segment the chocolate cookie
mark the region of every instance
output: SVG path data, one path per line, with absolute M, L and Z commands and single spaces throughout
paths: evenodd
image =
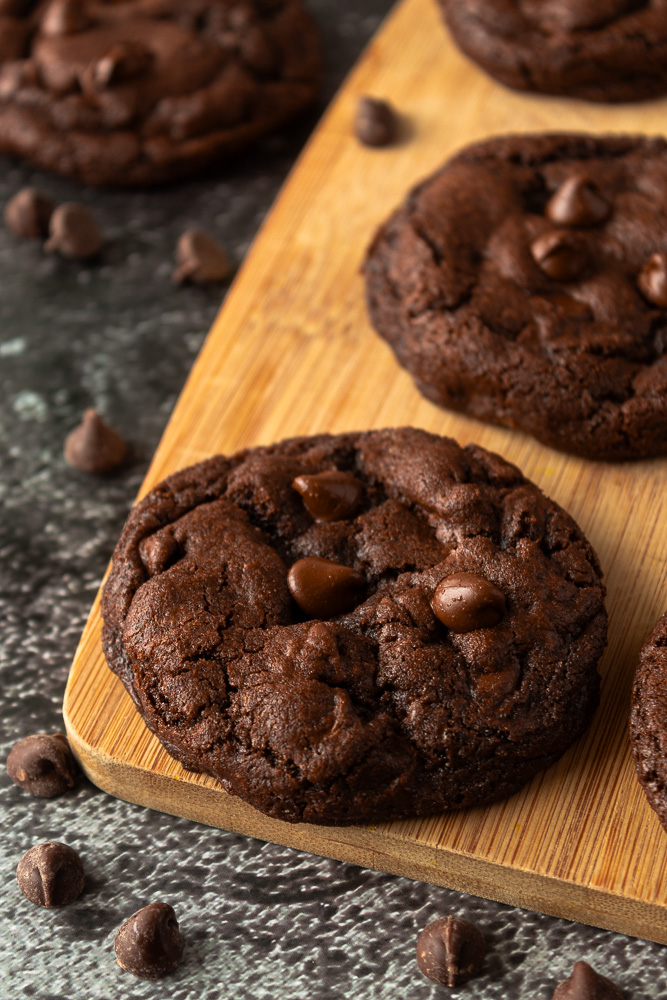
M 499 456 L 412 428 L 297 439 L 209 460 L 171 476 L 133 509 L 117 547 L 103 599 L 103 645 L 109 665 L 119 675 L 150 729 L 185 767 L 215 775 L 226 789 L 269 815 L 288 821 L 346 824 L 432 813 L 506 797 L 559 757 L 584 730 L 598 701 L 597 663 L 607 641 L 603 589 L 596 555 L 572 519 Z M 461 614 L 446 626 L 432 606 L 434 593 L 453 577 Z M 497 605 L 500 590 L 503 611 L 488 621 L 487 604 Z M 462 588 L 460 575 L 474 579 Z
M 274 129 L 307 105 L 314 98 L 320 73 L 319 46 L 314 24 L 298 0 L 0 0 L 0 152 L 23 156 L 42 167 L 95 184 L 136 185 L 160 183 L 183 177 L 221 160 Z
M 648 637 L 640 653 L 639 664 L 634 683 L 629 728 L 634 761 L 639 781 L 651 806 L 656 812 L 663 826 L 667 831 L 667 612 L 659 621 Z
M 412 192 L 375 237 L 365 264 L 368 306 L 375 329 L 387 340 L 424 395 L 439 404 L 484 420 L 524 430 L 549 445 L 591 458 L 615 460 L 647 457 L 667 453 L 667 143 L 661 138 L 556 134 L 500 137 L 467 147 Z
M 661 95 L 667 91 L 667 13 L 663 5 L 649 0 L 464 0 L 439 0 L 447 23 L 459 47 L 491 76 L 514 89 L 575 97 L 601 102 L 619 102 L 639 100 Z

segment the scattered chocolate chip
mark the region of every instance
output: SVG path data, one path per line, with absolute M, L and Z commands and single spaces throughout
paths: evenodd
M 417 942 L 417 963 L 422 973 L 435 982 L 451 987 L 461 985 L 478 974 L 482 966 L 486 950 L 484 936 L 476 925 L 460 917 L 450 916 L 430 922 L 419 934 Z
M 121 464 L 125 456 L 127 448 L 126 443 L 115 430 L 111 427 L 91 408 L 84 412 L 82 423 L 71 431 L 65 440 L 64 455 L 69 465 L 84 472 L 99 474 L 110 472 Z
M 552 1000 L 623 1000 L 623 994 L 611 981 L 597 973 L 594 969 L 585 962 L 579 961 L 574 964 L 572 975 L 559 984 L 554 992 Z
M 500 622 L 506 611 L 506 602 L 503 592 L 483 576 L 473 573 L 459 572 L 446 577 L 437 585 L 432 601 L 432 609 L 437 618 L 454 633 L 465 633 L 485 628 L 491 628 Z
M 139 545 L 139 554 L 146 569 L 151 576 L 162 572 L 173 562 L 179 551 L 178 543 L 174 537 L 172 529 L 168 527 L 156 533 L 143 538 Z
M 136 42 L 117 42 L 101 55 L 96 58 L 82 74 L 82 89 L 89 91 L 103 90 L 114 85 L 140 76 L 146 72 L 153 60 L 153 55 L 143 44 Z
M 175 970 L 182 958 L 184 947 L 178 924 L 173 908 L 165 903 L 158 902 L 147 905 L 127 919 L 121 926 L 116 934 L 114 947 L 118 964 L 127 971 L 140 978 L 147 979 L 156 979 Z
M 88 20 L 83 9 L 83 4 L 78 0 L 53 0 L 41 19 L 41 32 L 45 35 L 58 37 L 73 34 L 84 30 L 88 25 Z
M 363 487 L 360 481 L 350 473 L 333 470 L 316 474 L 298 476 L 293 483 L 293 487 L 301 496 L 308 512 L 316 519 L 328 522 L 350 518 L 357 509 L 363 493 Z
M 579 278 L 588 265 L 588 257 L 585 244 L 577 234 L 564 231 L 551 231 L 543 234 L 532 243 L 531 250 L 534 259 L 541 269 L 551 278 L 558 281 L 570 281 Z
M 277 67 L 277 57 L 275 49 L 268 37 L 259 27 L 255 26 L 244 31 L 240 40 L 240 54 L 245 64 L 252 70 L 261 75 L 268 76 L 275 72 Z
M 27 736 L 12 747 L 7 759 L 7 770 L 13 782 L 34 796 L 48 798 L 59 796 L 74 786 L 78 768 L 65 735 L 58 734 L 38 734 Z
M 546 215 L 552 221 L 560 225 L 575 227 L 585 227 L 599 225 L 609 217 L 611 206 L 600 193 L 594 182 L 587 175 L 575 175 L 564 182 L 550 199 L 546 207 Z
M 640 290 L 648 301 L 661 308 L 667 308 L 667 253 L 655 253 L 650 258 L 648 262 L 638 276 L 637 282 Z
M 37 238 L 45 238 L 49 230 L 49 222 L 54 209 L 53 203 L 35 188 L 28 187 L 21 190 L 7 203 L 4 212 L 4 220 L 7 227 L 17 236 L 24 239 Z
M 49 228 L 49 238 L 45 244 L 45 251 L 54 252 L 68 259 L 88 259 L 99 253 L 103 245 L 103 237 L 97 222 L 90 211 L 84 206 L 70 201 L 57 207 L 51 216 Z
M 69 904 L 78 898 L 83 890 L 85 878 L 82 862 L 78 854 L 67 845 L 55 842 L 45 842 L 32 847 L 21 859 L 17 868 L 17 880 L 22 893 L 34 904 L 49 908 L 57 907 Z
M 396 140 L 398 132 L 398 117 L 389 102 L 366 96 L 360 98 L 357 107 L 355 123 L 355 133 L 358 140 L 364 145 L 372 147 L 383 147 L 391 144 Z
M 225 251 L 215 239 L 201 230 L 191 229 L 183 233 L 178 242 L 176 250 L 177 266 L 171 279 L 177 284 L 188 282 L 200 285 L 223 282 L 228 279 L 231 273 L 231 263 Z
M 351 610 L 358 602 L 365 583 L 363 575 L 351 568 L 321 557 L 306 557 L 293 564 L 289 571 L 287 580 L 289 589 L 295 601 L 304 612 L 313 617 L 327 619 L 343 614 Z

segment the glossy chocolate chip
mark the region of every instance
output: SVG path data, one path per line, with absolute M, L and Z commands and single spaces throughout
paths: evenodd
M 7 203 L 4 212 L 4 220 L 7 227 L 17 236 L 24 239 L 37 238 L 45 238 L 48 233 L 50 219 L 54 209 L 54 203 L 35 188 L 28 187 L 21 190 Z
M 52 0 L 42 18 L 41 25 L 42 34 L 56 37 L 70 35 L 84 30 L 89 23 L 80 0 Z
M 534 241 L 531 246 L 531 252 L 536 262 L 545 274 L 554 280 L 566 282 L 579 278 L 586 269 L 588 262 L 588 257 L 585 244 L 577 234 L 565 231 L 551 231 L 543 234 Z
M 98 254 L 104 243 L 101 231 L 93 215 L 85 206 L 72 202 L 67 202 L 55 209 L 50 219 L 49 230 L 49 238 L 45 244 L 45 250 L 69 259 L 88 259 Z
M 17 880 L 22 893 L 34 904 L 49 908 L 70 904 L 78 898 L 83 890 L 85 878 L 82 862 L 78 854 L 67 845 L 56 842 L 45 842 L 32 847 L 21 859 L 17 868 Z
M 196 229 L 190 229 L 183 233 L 178 242 L 176 250 L 177 266 L 172 276 L 173 283 L 180 284 L 187 282 L 199 285 L 220 283 L 228 280 L 232 269 L 229 257 L 217 241 L 207 233 Z
M 637 281 L 640 291 L 649 302 L 661 308 L 667 308 L 667 253 L 654 253 L 639 275 Z
M 91 474 L 103 474 L 111 471 L 119 466 L 125 457 L 127 449 L 126 443 L 115 430 L 111 427 L 93 410 L 89 409 L 84 414 L 82 423 L 71 431 L 66 440 L 64 450 L 65 459 L 72 467 Z
M 289 570 L 287 581 L 290 592 L 298 605 L 306 614 L 315 618 L 328 619 L 345 613 L 351 610 L 359 603 L 365 584 L 365 580 L 362 574 L 351 568 L 321 557 L 309 557 L 296 561 Z
M 454 915 L 431 922 L 420 933 L 417 942 L 417 963 L 422 973 L 433 981 L 451 987 L 461 985 L 478 974 L 482 966 L 486 951 L 486 945 L 482 933 L 475 924 Z
M 153 60 L 153 55 L 142 43 L 118 42 L 113 45 L 103 54 L 97 57 L 85 73 L 85 78 L 82 82 L 83 89 L 103 90 L 114 85 L 140 76 L 147 71 Z
M 552 1000 L 623 1000 L 623 994 L 611 981 L 597 973 L 587 962 L 580 961 L 575 963 L 571 976 L 559 984 L 554 992 Z
M 398 117 L 389 102 L 365 96 L 358 101 L 355 123 L 355 133 L 358 140 L 364 145 L 372 147 L 383 147 L 391 144 L 396 140 L 398 132 Z
M 293 488 L 300 494 L 307 509 L 314 519 L 328 522 L 346 519 L 352 516 L 357 509 L 363 493 L 362 483 L 350 473 L 333 470 L 316 474 L 298 476 L 293 483 Z
M 174 910 L 169 904 L 158 902 L 145 906 L 126 920 L 117 931 L 114 945 L 117 962 L 125 970 L 140 978 L 152 980 L 174 971 L 181 961 L 184 947 Z
M 550 199 L 546 207 L 546 216 L 556 224 L 572 227 L 587 227 L 599 225 L 609 217 L 611 205 L 605 200 L 592 180 L 585 175 L 576 175 L 565 181 Z
M 506 602 L 503 592 L 483 576 L 473 573 L 459 572 L 442 579 L 436 588 L 432 601 L 433 611 L 437 618 L 454 633 L 465 633 L 495 626 L 500 622 L 506 611 Z
M 75 784 L 78 769 L 65 734 L 38 734 L 27 736 L 12 747 L 7 759 L 7 770 L 13 782 L 36 797 L 52 798 L 63 794 Z

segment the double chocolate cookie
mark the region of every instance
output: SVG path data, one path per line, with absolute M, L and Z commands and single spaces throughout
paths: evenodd
M 113 567 L 103 595 L 104 648 L 109 665 L 119 675 L 151 730 L 185 767 L 216 776 L 224 788 L 269 815 L 292 822 L 346 824 L 433 813 L 508 796 L 557 758 L 585 729 L 598 701 L 597 663 L 607 641 L 604 590 L 596 555 L 572 519 L 511 465 L 492 453 L 412 428 L 296 439 L 210 460 L 176 474 L 154 489 L 132 512 L 114 554 Z
M 667 612 L 658 622 L 642 648 L 632 694 L 632 705 L 630 719 L 630 736 L 634 761 L 639 781 L 651 806 L 656 812 L 663 826 L 667 831 Z
M 42 167 L 95 184 L 128 185 L 154 184 L 183 177 L 218 161 L 280 125 L 307 105 L 315 95 L 320 73 L 319 47 L 314 24 L 298 0 L 0 0 L 0 152 L 23 156 Z
M 438 0 L 455 41 L 462 50 L 491 76 L 513 89 L 576 97 L 599 102 L 641 101 L 667 92 L 667 12 L 663 4 L 654 0 L 464 0 Z
M 591 458 L 614 460 L 646 457 L 667 453 L 667 143 L 660 138 L 555 134 L 498 137 L 466 148 L 412 192 L 376 236 L 365 261 L 367 300 L 372 322 L 413 376 L 419 389 L 434 402 L 490 422 L 524 430 L 549 445 Z

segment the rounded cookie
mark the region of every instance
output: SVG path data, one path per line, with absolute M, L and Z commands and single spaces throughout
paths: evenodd
M 22 156 L 45 168 L 96 185 L 138 185 L 160 183 L 184 177 L 225 158 L 301 111 L 315 97 L 320 75 L 319 44 L 314 24 L 299 0 L 46 0 L 0 0 L 0 152 Z
M 575 97 L 598 102 L 620 102 L 641 100 L 661 95 L 667 91 L 667 11 L 661 0 L 464 0 L 438 0 L 455 41 L 464 52 L 493 78 L 514 89 Z
M 632 751 L 638 778 L 650 805 L 655 810 L 663 827 L 667 830 L 667 612 L 658 622 L 642 648 L 632 694 L 632 703 L 629 726 Z
M 480 449 L 410 428 L 298 439 L 209 460 L 168 478 L 133 509 L 116 549 L 103 599 L 104 649 L 110 667 L 119 675 L 151 730 L 185 767 L 215 775 L 226 789 L 267 814 L 288 821 L 341 825 L 432 813 L 506 797 L 559 757 L 585 728 L 598 702 L 597 664 L 606 642 L 604 591 L 596 555 L 572 519 L 503 458 Z M 452 628 L 440 621 L 434 594 L 448 583 L 458 592 L 461 611 Z
M 416 188 L 378 232 L 368 252 L 365 267 L 368 309 L 373 324 L 414 378 L 418 388 L 434 402 L 484 420 L 522 430 L 555 447 L 591 458 L 614 460 L 640 458 L 667 453 L 667 143 L 661 138 L 550 134 L 499 137 L 467 147 Z

